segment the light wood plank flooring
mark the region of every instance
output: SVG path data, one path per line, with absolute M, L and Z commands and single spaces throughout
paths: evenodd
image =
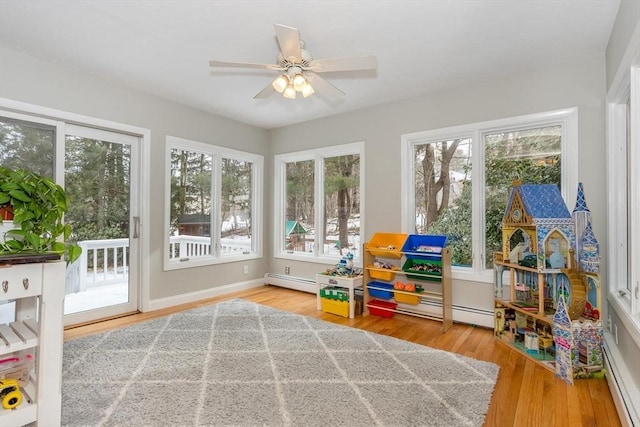
M 316 297 L 312 294 L 270 286 L 258 288 L 234 293 L 195 303 L 148 313 L 143 313 L 65 330 L 65 340 L 93 334 L 125 326 L 178 311 L 235 298 L 241 298 L 278 309 L 296 313 L 389 336 L 495 363 L 501 367 L 499 376 L 484 426 L 529 426 L 542 427 L 565 426 L 620 426 L 621 424 L 605 379 L 578 380 L 572 387 L 555 377 L 553 373 L 494 340 L 492 330 L 457 323 L 442 335 L 439 322 L 402 315 L 396 315 L 389 320 L 374 316 L 357 316 L 353 320 L 316 310 Z

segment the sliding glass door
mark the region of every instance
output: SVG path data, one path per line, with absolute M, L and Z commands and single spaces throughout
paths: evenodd
M 135 184 L 138 180 L 135 166 L 138 156 L 139 137 L 72 125 L 67 125 L 65 129 L 65 188 L 71 202 L 65 219 L 73 228 L 75 238 L 83 250 L 79 260 L 69 267 L 65 303 L 65 324 L 82 323 L 135 311 L 138 305 L 138 285 L 136 281 L 138 242 L 138 214 L 136 209 L 138 198 Z
M 70 201 L 64 221 L 74 227 L 71 239 L 84 249 L 79 259 L 67 267 L 65 306 L 65 325 L 89 322 L 138 310 L 139 288 L 139 246 L 138 242 L 140 198 L 137 190 L 139 183 L 140 137 L 9 112 L 0 112 L 0 164 L 6 167 L 26 169 L 53 178 L 65 188 Z M 12 306 L 0 306 L 0 319 L 11 316 Z M 0 239 L 4 237 L 2 230 L 14 224 L 2 224 Z

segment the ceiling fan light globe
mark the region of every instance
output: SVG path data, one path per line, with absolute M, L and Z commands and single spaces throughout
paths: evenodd
M 315 91 L 311 85 L 307 83 L 302 89 L 302 91 L 301 91 L 304 98 L 305 98 L 315 93 Z
M 293 79 L 293 86 L 296 91 L 300 92 L 304 88 L 307 83 L 307 81 L 305 77 L 301 74 L 296 74 Z
M 296 97 L 296 91 L 291 83 L 284 89 L 283 93 L 283 97 L 287 98 L 288 99 L 295 99 Z
M 284 75 L 279 75 L 272 83 L 272 85 L 275 90 L 280 93 L 284 93 L 283 92 L 288 85 L 289 83 L 288 78 Z

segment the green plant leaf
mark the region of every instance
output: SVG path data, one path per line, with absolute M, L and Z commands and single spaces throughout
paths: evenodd
M 57 253 L 62 254 L 65 252 L 66 245 L 62 242 L 54 242 L 51 246 L 50 250 Z
M 13 198 L 17 199 L 24 202 L 28 202 L 31 201 L 31 197 L 30 197 L 21 190 L 17 189 L 15 190 L 11 190 L 9 191 L 9 195 Z
M 75 245 L 69 245 L 67 248 L 67 261 L 68 263 L 72 263 L 77 260 L 80 256 L 82 252 L 82 250 L 79 246 Z
M 72 231 L 72 227 L 68 224 L 65 224 L 63 228 L 63 237 L 65 241 L 69 239 L 70 236 Z
M 39 236 L 35 234 L 31 233 L 26 233 L 24 236 L 24 241 L 26 241 L 34 250 L 39 251 L 43 246 L 43 239 Z
M 12 190 L 19 190 L 21 187 L 15 182 L 11 181 L 7 181 L 0 184 L 0 188 L 3 192 L 7 192 L 7 193 Z

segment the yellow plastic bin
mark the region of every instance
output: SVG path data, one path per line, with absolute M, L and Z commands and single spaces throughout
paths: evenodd
M 338 315 L 344 317 L 349 317 L 349 301 L 342 301 L 334 300 L 326 298 L 321 298 L 322 310 L 325 312 Z
M 398 303 L 403 303 L 408 304 L 415 305 L 419 304 L 420 300 L 420 296 L 419 294 L 415 294 L 415 295 L 397 292 L 394 292 L 394 300 Z
M 396 270 L 386 269 L 369 269 L 369 274 L 371 278 L 389 282 L 393 280 L 396 274 Z
M 407 234 L 397 233 L 375 233 L 367 244 L 365 249 L 374 256 L 381 257 L 399 259 L 403 256 L 401 250 L 407 237 Z

